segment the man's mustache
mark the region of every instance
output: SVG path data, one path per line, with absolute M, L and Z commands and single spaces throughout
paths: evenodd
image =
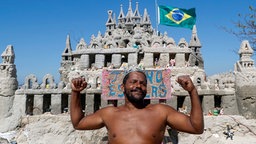
M 138 92 L 145 93 L 145 91 L 144 91 L 140 88 L 134 88 L 136 89 L 132 89 L 131 92 Z

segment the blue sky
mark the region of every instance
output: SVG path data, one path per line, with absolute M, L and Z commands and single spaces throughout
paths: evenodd
M 61 59 L 61 55 L 65 47 L 66 36 L 70 33 L 72 48 L 75 51 L 76 44 L 83 37 L 88 45 L 92 34 L 97 35 L 98 31 L 104 33 L 106 28 L 105 25 L 108 17 L 107 10 L 113 10 L 117 17 L 120 11 L 121 3 L 126 14 L 129 4 L 129 0 L 39 0 L 0 0 L 0 54 L 4 51 L 8 45 L 13 45 L 16 57 L 15 62 L 17 69 L 17 74 L 20 85 L 28 74 L 35 74 L 39 82 L 48 73 L 53 75 L 57 83 L 59 80 L 59 70 Z M 226 72 L 233 71 L 235 62 L 239 60 L 239 56 L 232 51 L 239 49 L 241 42 L 237 37 L 224 31 L 219 27 L 224 26 L 233 29 L 237 29 L 232 22 L 238 19 L 238 13 L 245 14 L 249 12 L 248 7 L 251 5 L 256 6 L 256 0 L 189 0 L 159 0 L 156 2 L 160 5 L 174 6 L 187 9 L 192 8 L 196 8 L 197 19 L 196 23 L 198 35 L 202 45 L 201 52 L 205 62 L 205 70 L 207 75 L 211 75 Z M 191 30 L 189 29 L 159 25 L 158 30 L 162 33 L 167 32 L 169 37 L 172 37 L 177 44 L 181 38 L 185 38 L 188 43 L 191 37 Z M 143 14 L 144 8 L 147 8 L 152 24 L 153 28 L 156 28 L 156 17 L 155 0 L 132 0 L 132 8 L 135 9 L 136 2 L 139 2 L 139 6 L 140 14 Z

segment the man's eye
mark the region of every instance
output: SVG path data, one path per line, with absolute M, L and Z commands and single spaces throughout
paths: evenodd
M 140 83 L 144 86 L 146 86 L 146 83 Z
M 130 82 L 133 84 L 137 82 L 138 81 L 133 80 L 135 81 Z

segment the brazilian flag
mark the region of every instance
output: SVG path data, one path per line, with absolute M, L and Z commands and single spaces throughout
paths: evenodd
M 165 6 L 159 5 L 159 23 L 163 25 L 166 25 L 176 27 L 180 27 L 192 29 L 195 24 L 196 20 L 196 17 L 195 8 L 187 9 L 189 10 L 175 7 Z

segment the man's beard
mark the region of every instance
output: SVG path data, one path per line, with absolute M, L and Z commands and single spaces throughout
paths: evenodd
M 143 102 L 144 99 L 146 95 L 146 91 L 144 91 L 140 89 L 136 89 L 137 90 L 131 90 L 129 94 L 125 89 L 124 92 L 124 93 L 128 100 L 132 103 L 139 103 Z M 133 91 L 137 91 L 140 90 L 142 92 L 142 96 L 138 97 L 135 97 L 132 93 Z

